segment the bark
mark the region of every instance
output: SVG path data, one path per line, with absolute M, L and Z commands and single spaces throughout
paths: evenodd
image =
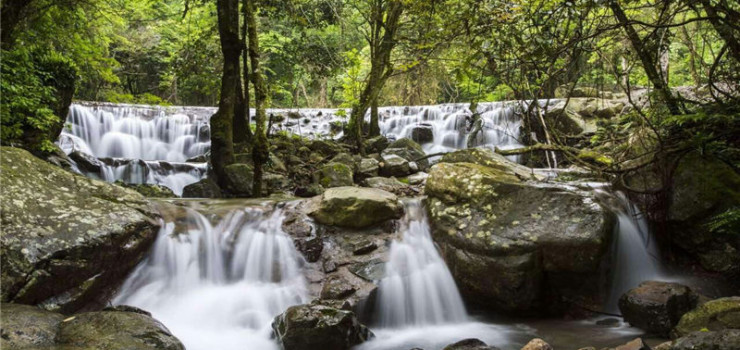
M 609 5 L 617 20 L 624 29 L 627 36 L 630 41 L 632 46 L 641 62 L 646 74 L 654 87 L 660 95 L 670 112 L 675 115 L 682 114 L 678 101 L 672 94 L 668 85 L 663 79 L 656 66 L 656 55 L 651 54 L 644 44 L 638 33 L 632 26 L 628 18 L 619 4 L 616 0 L 610 0 Z
M 370 137 L 379 136 L 380 134 L 379 122 L 378 107 L 378 100 L 377 98 L 372 101 L 371 105 L 370 120 L 369 133 L 368 131 Z
M 246 20 L 247 0 L 242 0 L 242 13 L 244 20 L 241 29 L 242 50 L 241 55 L 241 73 L 239 76 L 239 82 L 237 88 L 237 94 L 239 98 L 234 116 L 233 127 L 233 138 L 235 143 L 250 143 L 252 137 L 250 125 L 249 103 L 250 99 L 249 94 L 249 84 L 248 49 L 247 30 L 248 24 Z
M 239 81 L 239 59 L 241 48 L 238 31 L 239 21 L 238 0 L 217 0 L 217 6 L 218 28 L 220 37 L 221 47 L 224 59 L 219 110 L 210 118 L 211 136 L 211 162 L 218 182 L 222 185 L 225 178 L 223 170 L 227 165 L 234 163 L 233 132 L 233 119 L 237 102 L 237 85 Z
M 266 119 L 265 103 L 266 101 L 266 87 L 263 76 L 260 70 L 260 53 L 257 28 L 255 0 L 246 0 L 247 6 L 245 21 L 248 23 L 249 55 L 251 66 L 251 72 L 250 76 L 255 92 L 255 101 L 256 113 L 255 117 L 256 129 L 253 139 L 252 156 L 254 169 L 253 190 L 253 196 L 261 196 L 262 192 L 262 185 L 263 167 L 269 158 L 269 152 L 267 138 L 265 129 Z
M 3 49 L 9 49 L 14 45 L 16 34 L 16 30 L 23 19 L 33 0 L 3 0 L 0 12 L 0 38 Z

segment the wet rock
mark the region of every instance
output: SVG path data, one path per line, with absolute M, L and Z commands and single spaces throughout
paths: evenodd
M 320 299 L 344 299 L 348 297 L 353 294 L 357 290 L 346 280 L 338 276 L 332 276 L 324 282 L 320 295 Z
M 364 185 L 371 188 L 379 189 L 390 192 L 396 194 L 406 194 L 409 190 L 409 186 L 401 182 L 394 177 L 386 178 L 388 177 L 374 177 L 366 179 L 363 183 Z
M 356 175 L 357 180 L 361 181 L 368 178 L 378 176 L 379 172 L 379 162 L 372 158 L 363 158 L 360 162 L 358 167 L 358 171 Z
M 362 255 L 367 254 L 377 249 L 377 247 L 376 243 L 370 240 L 364 239 L 362 239 L 354 244 L 353 253 L 355 255 Z
M 381 280 L 385 275 L 385 264 L 382 260 L 375 259 L 365 262 L 355 263 L 349 267 L 349 271 L 359 277 L 371 282 Z
M 242 197 L 249 197 L 252 195 L 253 181 L 254 174 L 253 169 L 250 165 L 242 163 L 238 163 L 234 164 L 228 165 L 224 168 L 224 186 L 223 190 L 233 196 Z
M 182 197 L 185 198 L 221 198 L 221 191 L 218 185 L 213 180 L 209 178 L 205 178 L 195 183 L 188 185 L 184 187 Z
M 55 338 L 59 328 L 59 325 L 64 318 L 64 316 L 60 314 L 44 310 L 34 306 L 8 303 L 2 303 L 0 307 L 2 310 L 0 317 L 2 325 L 0 332 L 0 347 L 4 349 L 16 349 L 32 347 L 49 347 L 55 345 Z
M 683 315 L 697 306 L 698 296 L 685 286 L 675 283 L 652 281 L 642 282 L 637 288 L 630 290 L 619 299 L 619 308 L 625 320 L 635 327 L 664 336 L 668 336 L 669 332 L 676 326 Z
M 727 330 L 715 331 L 701 331 L 693 332 L 685 336 L 674 341 L 669 350 L 735 350 L 740 349 L 740 329 L 725 329 Z
M 296 247 L 296 249 L 302 253 L 308 262 L 315 262 L 319 260 L 321 256 L 323 249 L 323 240 L 319 237 L 313 236 L 315 237 L 311 237 L 300 239 L 294 239 L 294 243 Z
M 313 305 L 301 305 L 290 307 L 282 314 L 276 317 L 272 324 L 272 329 L 279 344 L 286 350 L 320 349 L 327 350 L 345 350 L 362 343 L 372 337 L 372 333 L 363 325 L 357 319 L 353 312 L 321 305 L 311 304 Z
M 704 330 L 717 331 L 728 329 L 740 329 L 740 297 L 729 297 L 712 300 L 699 306 L 695 309 L 683 315 L 672 333 L 672 337 L 681 337 L 693 332 Z
M 406 176 L 412 173 L 410 165 L 408 160 L 397 155 L 393 154 L 387 154 L 383 156 L 383 160 L 382 165 L 380 169 L 380 174 L 387 177 L 392 176 L 401 177 Z
M 426 184 L 427 206 L 433 238 L 439 246 L 463 296 L 471 301 L 495 310 L 520 314 L 542 312 L 546 304 L 554 313 L 565 307 L 554 302 L 545 303 L 543 291 L 547 290 L 552 300 L 558 300 L 557 295 L 567 298 L 585 298 L 596 304 L 599 296 L 600 263 L 606 256 L 614 224 L 614 215 L 600 206 L 586 193 L 560 187 L 522 181 L 510 167 L 502 165 L 490 167 L 469 163 L 439 163 L 432 167 Z
M 637 338 L 625 344 L 617 346 L 614 350 L 651 350 L 651 349 L 641 338 Z
M 421 124 L 414 127 L 411 131 L 411 139 L 415 142 L 421 144 L 431 142 L 435 139 L 434 138 L 433 127 L 428 124 Z
M 395 195 L 386 191 L 368 188 L 348 187 L 338 187 L 328 189 L 319 197 L 314 198 L 313 207 L 309 209 L 309 215 L 313 216 L 316 221 L 323 224 L 354 228 L 361 228 L 384 222 L 388 220 L 400 218 L 403 213 L 403 208 Z
M 429 167 L 429 163 L 428 159 L 418 160 L 426 155 L 421 146 L 412 140 L 407 138 L 402 138 L 391 143 L 381 154 L 384 158 L 387 155 L 393 154 L 403 158 L 417 163 L 421 171 L 425 171 Z
M 337 267 L 335 263 L 334 262 L 330 260 L 327 260 L 322 263 L 322 268 L 325 273 L 329 273 L 337 271 Z
M 207 153 L 193 157 L 187 159 L 186 162 L 191 163 L 199 163 L 208 162 L 210 158 L 210 151 L 207 152 Z
M 325 188 L 339 187 L 344 186 L 352 186 L 354 182 L 353 179 L 353 170 L 347 165 L 340 163 L 329 163 L 319 169 L 315 176 L 316 182 Z
M 597 321 L 596 324 L 600 326 L 613 327 L 618 327 L 620 324 L 620 320 L 616 318 L 605 318 L 607 319 L 602 319 Z
M 72 151 L 68 156 L 76 163 L 78 167 L 82 172 L 89 173 L 101 174 L 101 168 L 104 164 L 99 160 L 95 157 L 86 153 L 79 151 Z
M 471 338 L 469 339 L 465 339 L 452 344 L 446 346 L 443 350 L 501 350 L 498 348 L 493 346 L 489 346 L 482 341 L 478 339 Z
M 296 196 L 305 198 L 312 197 L 322 194 L 324 192 L 324 188 L 320 185 L 315 183 L 312 183 L 305 186 L 300 186 L 296 188 L 295 194 Z
M 534 338 L 536 339 L 533 339 L 524 346 L 521 350 L 553 350 L 553 347 L 543 340 L 538 338 Z
M 376 137 L 370 138 L 364 141 L 364 148 L 367 153 L 380 153 L 388 147 L 390 143 L 386 137 L 381 135 Z
M 167 187 L 159 185 L 153 184 L 128 184 L 118 181 L 114 184 L 124 187 L 132 189 L 146 197 L 153 198 L 172 198 L 177 197 L 171 189 Z
M 60 326 L 57 342 L 64 345 L 90 349 L 133 350 L 184 350 L 184 347 L 177 338 L 173 336 L 167 328 L 156 320 L 144 314 L 132 312 L 103 311 L 78 314 L 63 321 Z
M 71 173 L 36 158 L 26 151 L 3 146 L 0 150 L 2 158 L 0 184 L 2 191 L 2 234 L 0 238 L 2 301 L 29 304 L 39 304 L 50 311 L 73 312 L 86 305 L 94 304 L 105 301 L 117 286 L 146 254 L 156 237 L 159 227 L 157 223 L 158 212 L 141 194 L 131 190 Z

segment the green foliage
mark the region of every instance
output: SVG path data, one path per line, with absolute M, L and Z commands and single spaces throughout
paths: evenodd
M 740 233 L 740 207 L 733 207 L 711 218 L 707 226 L 710 232 L 720 234 L 736 234 Z

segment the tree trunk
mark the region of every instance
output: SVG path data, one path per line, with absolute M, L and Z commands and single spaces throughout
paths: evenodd
M 369 132 L 369 137 L 379 136 L 380 134 L 379 122 L 378 107 L 378 100 L 376 97 L 371 103 L 370 121 Z
M 221 91 L 218 111 L 210 118 L 211 138 L 211 161 L 218 183 L 224 186 L 224 168 L 234 162 L 233 135 L 233 119 L 237 102 L 237 85 L 239 81 L 239 57 L 241 49 L 238 32 L 239 22 L 238 0 L 217 0 L 218 27 L 222 51 L 224 58 Z
M 710 17 L 710 22 L 720 36 L 725 42 L 727 44 L 730 55 L 740 64 L 740 38 L 736 35 L 738 31 L 734 29 L 728 24 L 722 22 L 726 22 L 738 24 L 740 20 L 740 15 L 732 15 L 735 13 L 730 9 L 723 11 L 726 15 L 724 21 L 720 19 L 717 7 L 713 6 L 710 0 L 699 0 L 708 16 Z
M 625 31 L 627 36 L 630 41 L 632 46 L 641 62 L 647 76 L 665 103 L 670 112 L 675 115 L 682 114 L 678 101 L 671 92 L 669 87 L 662 78 L 656 66 L 656 62 L 655 55 L 653 55 L 646 49 L 644 44 L 635 30 L 632 26 L 623 10 L 616 0 L 610 0 L 609 5 L 616 18 Z
M 254 166 L 253 189 L 253 196 L 262 196 L 262 185 L 263 167 L 269 158 L 269 152 L 267 138 L 265 130 L 266 116 L 265 106 L 266 98 L 266 88 L 263 76 L 260 70 L 260 52 L 258 39 L 255 9 L 255 0 L 246 0 L 247 5 L 246 16 L 246 20 L 248 24 L 249 55 L 251 66 L 251 72 L 250 76 L 255 92 L 255 101 L 256 113 L 255 117 L 256 129 L 253 140 L 252 155 Z

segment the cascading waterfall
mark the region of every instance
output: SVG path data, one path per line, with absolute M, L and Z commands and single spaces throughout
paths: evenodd
M 213 349 L 277 349 L 277 345 L 270 338 L 272 333 L 270 325 L 274 317 L 290 306 L 306 302 L 308 294 L 300 266 L 301 256 L 296 250 L 290 237 L 282 231 L 283 212 L 279 209 L 271 211 L 262 208 L 249 208 L 230 212 L 219 219 L 215 226 L 201 213 L 192 209 L 184 209 L 185 215 L 168 219 L 161 230 L 150 255 L 127 279 L 113 303 L 136 306 L 151 312 L 153 316 L 165 324 L 190 350 Z
M 426 214 L 419 199 L 405 201 L 406 214 L 401 225 L 403 236 L 401 240 L 393 242 L 390 249 L 390 258 L 386 266 L 386 276 L 380 281 L 378 294 L 379 302 L 377 311 L 380 318 L 380 327 L 405 327 L 431 325 L 467 321 L 468 317 L 459 292 L 451 274 L 438 252 L 432 240 Z

